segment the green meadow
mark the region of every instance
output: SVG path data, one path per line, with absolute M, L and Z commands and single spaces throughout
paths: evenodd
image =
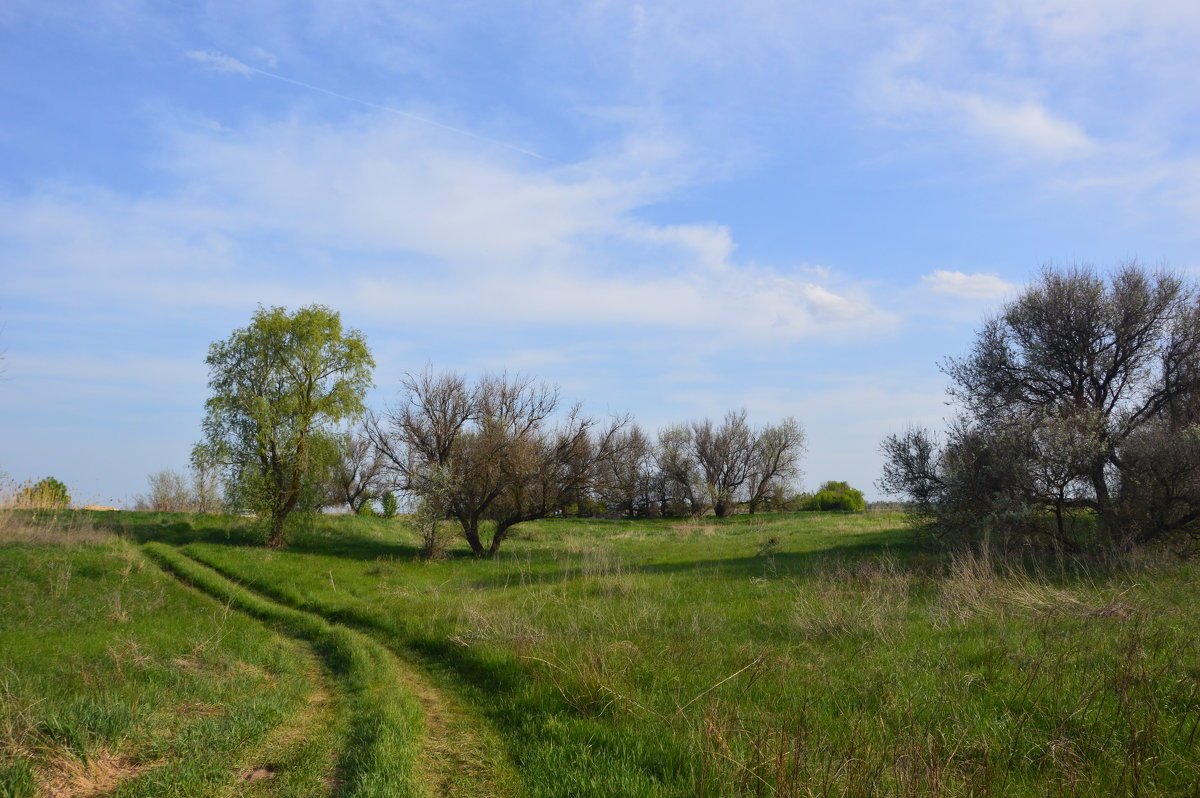
M 811 513 L 674 521 L 547 520 L 516 527 L 497 560 L 476 560 L 454 545 L 444 560 L 419 560 L 416 535 L 403 520 L 323 516 L 279 550 L 265 549 L 244 519 L 150 513 L 64 514 L 50 520 L 9 514 L 0 540 L 0 795 L 669 796 L 1175 796 L 1200 794 L 1200 582 L 1197 563 L 1150 551 L 1117 562 L 933 550 L 908 530 L 899 514 Z

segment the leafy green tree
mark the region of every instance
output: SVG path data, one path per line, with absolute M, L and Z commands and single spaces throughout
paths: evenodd
M 310 305 L 290 314 L 284 307 L 258 308 L 247 327 L 236 330 L 228 339 L 212 343 L 207 359 L 213 396 L 208 400 L 202 447 L 228 470 L 233 501 L 254 511 L 267 522 L 269 546 L 283 546 L 287 519 L 296 510 L 313 509 L 322 491 L 314 473 L 324 467 L 321 440 L 329 440 L 332 426 L 363 413 L 363 398 L 370 384 L 374 362 L 361 331 L 343 329 L 339 314 L 322 305 Z

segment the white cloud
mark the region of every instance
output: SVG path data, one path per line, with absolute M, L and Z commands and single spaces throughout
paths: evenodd
M 222 72 L 231 72 L 247 76 L 253 75 L 254 70 L 246 64 L 231 56 L 215 51 L 190 50 L 185 53 L 187 57 L 204 65 L 215 71 Z
M 922 276 L 923 283 L 936 293 L 942 293 L 966 299 L 992 300 L 1006 297 L 1016 290 L 1017 286 L 1002 279 L 994 274 L 978 273 L 969 275 L 958 271 L 936 270 L 933 272 Z
M 990 0 L 972 5 L 935 0 L 906 12 L 879 17 L 877 54 L 867 59 L 860 73 L 859 106 L 886 127 L 912 133 L 900 141 L 908 154 L 944 162 L 949 158 L 969 159 L 971 173 L 1028 179 L 1036 188 L 1075 193 L 1089 202 L 1105 201 L 1126 219 L 1148 206 L 1198 219 L 1188 164 L 1195 150 L 1192 121 L 1200 108 L 1193 77 L 1200 68 L 1195 42 L 1200 33 L 1200 4 L 1175 0 Z
M 697 224 L 653 226 L 639 224 L 631 226 L 625 233 L 632 239 L 681 249 L 692 255 L 699 266 L 712 272 L 723 272 L 732 268 L 730 262 L 735 246 L 729 229 L 723 226 Z
M 278 59 L 275 54 L 261 47 L 255 46 L 249 51 L 254 58 L 270 69 L 275 69 L 278 65 Z
M 993 140 L 1002 146 L 1051 157 L 1065 158 L 1085 156 L 1095 152 L 1099 146 L 1075 123 L 1057 116 L 1040 104 L 1029 101 L 1015 103 L 998 101 L 978 94 L 942 92 L 941 96 L 947 110 L 954 110 L 964 115 L 970 128 L 980 135 Z
M 708 223 L 648 224 L 637 213 L 680 187 L 671 159 L 656 170 L 653 158 L 676 152 L 671 146 L 647 147 L 642 139 L 624 160 L 616 154 L 582 168 L 524 163 L 507 152 L 485 150 L 418 123 L 375 114 L 342 126 L 291 121 L 227 130 L 203 125 L 178 135 L 168 164 L 180 189 L 167 196 L 135 198 L 94 190 L 46 188 L 34 196 L 0 199 L 6 255 L 20 265 L 15 287 L 31 295 L 54 296 L 53 286 L 71 286 L 63 295 L 159 308 L 243 306 L 248 300 L 288 305 L 317 300 L 384 319 L 401 316 L 435 325 L 535 324 L 652 328 L 703 332 L 708 340 L 733 345 L 748 339 L 786 343 L 808 336 L 869 334 L 893 327 L 898 320 L 877 307 L 862 288 L 840 284 L 825 271 L 785 272 L 772 266 L 739 263 L 731 230 Z
M 929 63 L 938 47 L 938 38 L 931 31 L 917 31 L 898 38 L 891 48 L 876 58 L 868 70 L 864 90 L 864 99 L 875 113 L 895 123 L 943 131 L 953 136 L 967 136 L 1020 158 L 1035 157 L 1054 160 L 1077 158 L 1093 154 L 1099 149 L 1098 145 L 1078 124 L 1055 113 L 1044 104 L 1030 96 L 1031 89 L 1012 84 L 993 88 L 993 92 L 1002 91 L 1013 96 L 1003 97 L 982 91 L 952 88 L 938 84 L 952 79 L 936 73 L 930 78 L 920 73 L 932 71 Z

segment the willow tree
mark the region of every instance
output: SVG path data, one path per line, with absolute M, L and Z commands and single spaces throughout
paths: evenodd
M 205 441 L 200 445 L 229 471 L 229 480 L 239 504 L 253 510 L 267 523 L 269 546 L 283 546 L 287 519 L 294 511 L 308 509 L 319 494 L 317 441 L 343 420 L 361 416 L 374 362 L 361 331 L 343 328 L 339 314 L 322 305 L 310 305 L 290 314 L 284 307 L 258 308 L 247 327 L 236 330 L 228 339 L 211 344 L 207 359 L 213 396 L 206 402 L 207 413 L 203 425 Z

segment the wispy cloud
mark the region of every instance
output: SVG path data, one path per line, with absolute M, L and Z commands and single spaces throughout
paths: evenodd
M 1091 155 L 1099 149 L 1097 143 L 1076 123 L 1056 115 L 1043 105 L 1032 101 L 1006 102 L 972 93 L 940 92 L 939 98 L 946 111 L 963 114 L 969 127 L 979 135 L 993 140 L 1005 147 L 1057 158 L 1073 158 Z
M 967 7 L 937 0 L 921 10 L 885 18 L 879 28 L 890 31 L 862 68 L 859 98 L 863 109 L 888 129 L 908 131 L 915 157 L 941 160 L 970 159 L 973 173 L 1021 177 L 1038 189 L 1085 194 L 1093 202 L 1101 191 L 1109 205 L 1148 206 L 1199 219 L 1187 165 L 1194 146 L 1191 120 L 1200 109 L 1200 101 L 1190 85 L 1200 63 L 1194 43 L 1200 32 L 1200 6 L 1168 0 L 1138 4 L 1117 0 L 995 0 Z
M 1006 281 L 994 274 L 979 273 L 975 274 L 967 274 L 958 271 L 937 270 L 921 277 L 923 282 L 932 292 L 946 294 L 966 299 L 979 300 L 992 300 L 999 299 L 1012 295 L 1017 289 L 1016 285 Z
M 230 72 L 247 76 L 251 76 L 257 71 L 241 61 L 226 54 L 214 51 L 189 50 L 184 53 L 188 58 L 218 72 Z
M 202 126 L 177 134 L 171 165 L 181 190 L 168 197 L 136 198 L 95 190 L 47 190 L 30 199 L 7 198 L 3 225 L 8 257 L 40 268 L 23 268 L 17 289 L 48 295 L 51 282 L 120 301 L 225 306 L 247 299 L 292 304 L 311 297 L 386 319 L 397 313 L 432 324 L 611 326 L 701 331 L 730 347 L 748 339 L 784 344 L 809 336 L 869 334 L 894 327 L 897 320 L 874 303 L 866 290 L 818 268 L 795 270 L 738 261 L 731 230 L 707 223 L 654 225 L 637 218 L 639 210 L 679 189 L 669 162 L 656 170 L 640 145 L 622 159 L 607 157 L 612 176 L 586 170 L 535 168 L 509 157 L 444 140 L 424 126 L 369 115 L 342 126 L 291 121 L 232 130 Z
M 936 77 L 920 76 L 938 41 L 929 32 L 921 31 L 903 36 L 875 60 L 867 74 L 864 99 L 873 112 L 894 123 L 941 131 L 945 134 L 967 136 L 1016 157 L 1061 160 L 1084 157 L 1096 153 L 1100 147 L 1077 122 L 1063 117 L 1032 96 L 1033 87 L 1022 87 L 1011 81 L 994 89 L 1010 95 L 1005 96 L 938 85 Z

